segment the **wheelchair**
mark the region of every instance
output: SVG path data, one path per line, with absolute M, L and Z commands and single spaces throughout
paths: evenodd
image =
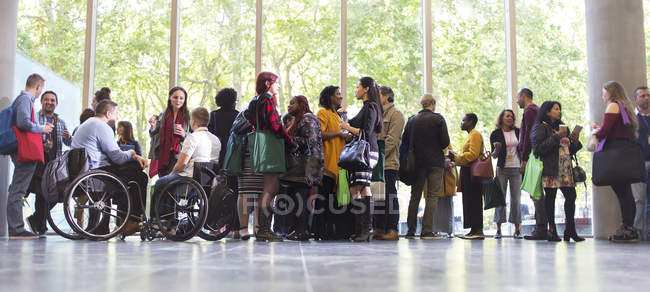
M 235 210 L 237 198 L 233 191 L 228 188 L 226 176 L 218 174 L 215 163 L 207 162 L 194 162 L 193 177 L 180 177 L 170 182 L 153 197 L 152 217 L 147 220 L 140 232 L 141 240 L 153 240 L 158 232 L 162 233 L 163 237 L 175 241 L 185 241 L 196 235 L 205 240 L 214 241 L 224 238 L 230 231 L 231 225 L 236 218 Z

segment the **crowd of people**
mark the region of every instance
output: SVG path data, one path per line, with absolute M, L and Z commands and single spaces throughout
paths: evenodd
M 307 98 L 301 95 L 292 96 L 284 118 L 277 107 L 278 74 L 261 71 L 255 82 L 255 96 L 241 113 L 236 110 L 238 94 L 233 88 L 222 88 L 215 97 L 218 109 L 210 113 L 205 107 L 188 110 L 188 94 L 181 86 L 170 89 L 166 110 L 149 118 L 150 147 L 147 158 L 142 157 L 142 150 L 129 121 L 118 121 L 118 105 L 111 97 L 107 86 L 96 92 L 91 107 L 81 113 L 79 126 L 71 133 L 56 111 L 59 102 L 55 91 L 43 91 L 46 81 L 37 73 L 28 77 L 25 88 L 12 104 L 16 126 L 21 132 L 42 134 L 42 160 L 25 159 L 19 151 L 11 154 L 15 172 L 8 192 L 7 219 L 10 238 L 39 238 L 47 232 L 46 217 L 51 204 L 37 195 L 34 214 L 26 218 L 31 232 L 24 227 L 22 201 L 30 192 L 38 194 L 44 165 L 62 155 L 64 146 L 86 149 L 91 169 L 103 169 L 129 181 L 138 181 L 139 190 L 130 190 L 133 206 L 143 205 L 149 179 L 157 176 L 153 196 L 178 176 L 192 177 L 193 163 L 214 161 L 228 176 L 228 186 L 238 194 L 236 217 L 231 226 L 236 239 L 247 240 L 253 236 L 260 241 L 352 240 L 356 242 L 399 239 L 399 201 L 397 195 L 398 180 L 411 185 L 406 238 L 416 238 L 420 200 L 424 196 L 425 204 L 419 237 L 423 239 L 441 238 L 441 232 L 453 237 L 452 198 L 459 190 L 462 194 L 463 226 L 470 232 L 457 237 L 469 240 L 483 240 L 483 199 L 487 183 L 497 181 L 503 195 L 510 194 L 509 216 L 504 203 L 497 206 L 494 213 L 497 240 L 502 237 L 502 224 L 508 222 L 515 225 L 514 239 L 560 241 L 555 220 L 555 200 L 558 189 L 564 196 L 564 240 L 583 241 L 577 232 L 574 218 L 577 177 L 576 153 L 582 149 L 579 125 L 571 131 L 562 121 L 562 105 L 556 101 L 545 101 L 538 107 L 533 101 L 533 92 L 525 87 L 518 92 L 517 103 L 523 112 L 519 128 L 514 110 L 505 109 L 498 114 L 488 145 L 477 128 L 479 117 L 474 113 L 465 113 L 459 129 L 467 133 L 464 144 L 452 148 L 446 119 L 436 109 L 436 97 L 425 93 L 420 100 L 421 110 L 406 120 L 395 104 L 396 97 L 391 87 L 381 86 L 371 77 L 360 77 L 354 95 L 362 107 L 351 119 L 342 104 L 341 88 L 326 86 L 318 96 L 319 108 L 314 114 Z M 607 106 L 602 125 L 593 125 L 593 138 L 602 143 L 597 151 L 614 150 L 620 143 L 635 140 L 641 149 L 647 165 L 650 161 L 649 90 L 644 86 L 635 89 L 636 110 L 617 81 L 604 84 L 602 95 Z M 637 242 L 645 223 L 647 183 L 620 179 L 611 184 L 621 209 L 622 223 L 611 239 L 617 242 Z M 522 235 L 521 193 L 522 178 L 538 171 L 540 192 L 532 197 L 535 208 L 535 228 L 531 235 Z M 496 176 L 488 177 L 479 172 L 477 164 L 496 159 Z M 127 235 L 137 232 L 139 221 L 130 218 L 123 232 Z M 41 109 L 35 116 L 33 109 L 37 96 L 41 99 Z M 248 228 L 251 213 L 254 219 L 254 230 Z M 538 160 L 542 168 L 531 167 Z M 137 216 L 141 208 L 132 208 Z

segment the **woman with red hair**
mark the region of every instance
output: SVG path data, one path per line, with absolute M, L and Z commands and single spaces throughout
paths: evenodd
M 295 212 L 291 212 L 296 215 L 294 232 L 288 235 L 287 239 L 295 241 L 308 241 L 310 236 L 308 230 L 308 202 L 310 191 L 312 187 L 321 183 L 323 172 L 323 158 L 321 130 L 319 119 L 311 112 L 307 98 L 301 94 L 292 98 L 288 107 L 288 114 L 294 118 L 288 130 L 289 135 L 298 145 L 298 151 L 289 157 L 287 173 L 280 177 L 286 188 L 285 190 L 289 200 L 295 201 Z
M 256 92 L 257 96 L 250 102 L 245 114 L 250 123 L 256 128 L 255 131 L 269 131 L 275 134 L 279 138 L 283 139 L 285 143 L 285 149 L 292 153 L 298 149 L 298 146 L 288 134 L 282 123 L 281 118 L 277 110 L 277 85 L 278 75 L 271 72 L 260 72 L 256 79 Z M 272 218 L 272 202 L 279 189 L 279 183 L 278 179 L 281 173 L 263 173 L 264 177 L 264 188 L 259 206 L 258 223 L 258 230 L 256 234 L 256 240 L 261 241 L 282 241 L 282 238 L 272 232 L 270 226 Z M 258 158 L 263 161 L 267 159 L 264 157 Z

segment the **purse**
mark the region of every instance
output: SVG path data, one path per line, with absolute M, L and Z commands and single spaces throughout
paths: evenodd
M 410 186 L 414 183 L 416 178 L 415 173 L 416 168 L 415 166 L 414 141 L 413 128 L 409 132 L 408 151 L 407 149 L 406 154 L 400 157 L 399 174 L 399 180 L 406 185 Z
M 287 171 L 278 178 L 283 181 L 302 183 L 310 186 L 319 185 L 321 184 L 322 180 L 324 161 L 322 158 L 311 156 L 303 156 L 293 155 L 289 154 L 287 158 Z
M 13 129 L 17 139 L 17 155 L 16 162 L 39 162 L 44 165 L 44 154 L 42 138 L 42 133 L 35 133 L 21 130 L 14 124 Z M 34 122 L 34 110 L 32 105 L 31 116 L 31 121 Z
M 600 143 L 598 149 L 593 155 L 592 174 L 592 182 L 597 186 L 604 186 L 618 184 L 628 184 L 641 182 L 644 180 L 645 166 L 643 155 L 641 148 L 636 142 L 629 139 L 617 139 L 609 140 L 605 137 Z M 630 121 L 626 111 L 621 103 L 617 101 L 625 125 L 630 129 Z
M 585 170 L 579 166 L 578 160 L 575 154 L 571 158 L 575 161 L 575 165 L 572 169 L 572 175 L 575 183 L 580 183 L 585 182 L 587 178 Z
M 492 179 L 494 176 L 494 174 L 490 152 L 489 151 L 480 155 L 478 159 L 471 164 L 470 169 L 471 177 L 472 181 L 479 181 L 485 179 Z
M 497 207 L 505 206 L 506 204 L 505 199 L 505 195 L 503 191 L 500 183 L 497 178 L 493 178 L 487 183 L 483 185 L 484 210 L 486 210 Z
M 365 139 L 364 131 L 360 131 L 360 135 L 355 139 L 349 143 L 345 145 L 342 151 L 338 162 L 338 166 L 349 171 L 354 172 L 361 171 L 365 171 L 370 169 L 370 160 L 369 155 L 370 149 L 370 145 Z
M 256 119 L 256 130 L 248 134 L 248 144 L 251 157 L 251 173 L 284 173 L 286 170 L 286 160 L 284 143 L 283 139 L 277 137 L 274 133 L 269 130 L 259 130 L 259 116 Z M 257 106 L 254 114 L 258 114 Z

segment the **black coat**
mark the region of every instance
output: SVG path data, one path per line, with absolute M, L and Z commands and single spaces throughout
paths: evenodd
M 507 148 L 504 134 L 502 129 L 496 129 L 491 133 L 490 138 L 491 152 L 494 152 L 494 143 L 499 141 L 502 145 L 502 147 L 498 157 L 497 164 L 498 168 L 502 168 L 505 166 L 505 162 L 507 155 Z M 519 132 L 520 134 L 519 128 L 514 128 L 517 139 L 519 138 Z M 521 155 L 518 146 L 517 149 L 517 156 L 521 161 Z
M 534 155 L 543 162 L 543 168 L 542 175 L 553 177 L 558 175 L 559 169 L 559 160 L 560 136 L 556 134 L 553 127 L 549 124 L 542 122 L 534 125 L 531 134 L 531 141 Z M 571 143 L 569 147 L 569 151 L 572 156 L 582 148 L 582 144 L 578 141 L 577 144 Z
M 414 138 L 413 143 L 413 149 L 415 157 L 416 167 L 420 168 L 443 167 L 445 160 L 443 150 L 450 144 L 450 140 L 445 120 L 443 116 L 428 110 L 422 110 L 416 115 L 410 118 L 407 123 L 402 138 L 403 143 L 409 143 L 411 132 Z

